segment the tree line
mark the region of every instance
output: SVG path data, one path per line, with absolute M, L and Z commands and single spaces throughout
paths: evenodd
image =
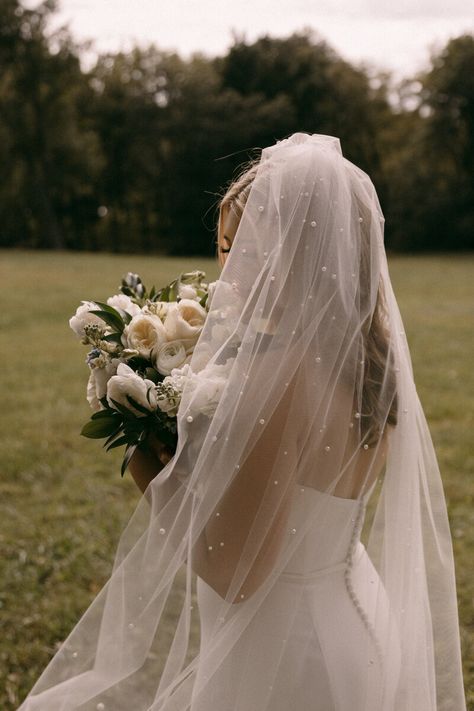
M 214 255 L 217 202 L 220 194 L 245 161 L 259 154 L 259 149 L 296 131 L 338 135 L 345 156 L 368 172 L 376 186 L 386 219 L 386 244 L 391 250 L 471 250 L 474 242 L 474 35 L 466 34 L 450 40 L 432 59 L 425 71 L 396 83 L 390 74 L 348 63 L 318 34 L 307 30 L 282 38 L 263 36 L 251 43 L 238 36 L 224 56 L 210 57 L 198 52 L 187 59 L 153 45 L 128 52 L 100 53 L 92 69 L 81 69 L 81 55 L 88 47 L 75 41 L 66 26 L 51 32 L 49 23 L 57 10 L 56 0 L 47 0 L 29 10 L 17 0 L 0 0 L 0 157 L 3 179 L 0 183 L 0 247 Z

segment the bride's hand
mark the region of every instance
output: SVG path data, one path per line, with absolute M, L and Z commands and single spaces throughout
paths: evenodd
M 147 441 L 150 447 L 156 456 L 163 465 L 165 465 L 169 462 L 173 455 L 173 452 L 162 442 L 158 438 L 154 433 L 150 433 L 147 438 Z
M 128 467 L 137 485 L 143 494 L 151 481 L 169 461 L 173 455 L 173 452 L 153 434 L 149 434 L 143 443 L 143 447 L 139 446 L 136 448 L 129 462 Z

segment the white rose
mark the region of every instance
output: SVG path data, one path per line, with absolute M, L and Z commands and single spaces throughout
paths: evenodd
M 139 404 L 151 411 L 155 410 L 157 406 L 157 402 L 155 390 L 155 384 L 151 380 L 142 378 L 133 371 L 129 366 L 124 363 L 119 363 L 117 370 L 117 374 L 111 377 L 107 385 L 107 400 L 110 406 L 116 409 L 112 401 L 114 400 L 128 409 L 139 417 L 146 416 L 134 408 L 128 401 L 126 396 L 129 395 Z
M 169 375 L 172 369 L 180 367 L 185 361 L 187 357 L 186 351 L 182 341 L 178 340 L 175 340 L 166 342 L 159 347 L 155 354 L 154 364 L 158 372 L 164 375 Z
M 128 312 L 132 317 L 141 313 L 141 309 L 138 305 L 134 303 L 128 295 L 124 294 L 117 294 L 112 296 L 107 299 L 107 304 L 113 307 Z
M 132 318 L 130 322 L 125 328 L 122 335 L 122 342 L 127 348 L 138 350 L 141 356 L 148 358 L 150 357 L 152 350 L 157 350 L 162 344 L 168 340 L 166 331 L 162 322 L 159 317 L 151 314 L 149 315 L 140 313 Z
M 207 313 L 206 311 L 198 302 L 191 299 L 184 298 L 180 302 L 172 304 L 169 309 L 164 322 L 164 326 L 169 340 L 177 340 L 190 339 L 196 342 L 202 329 Z
M 193 300 L 199 300 L 200 297 L 198 295 L 196 289 L 192 286 L 188 284 L 180 284 L 178 290 L 178 294 L 181 299 L 187 298 Z
M 77 309 L 74 316 L 70 317 L 69 324 L 71 328 L 79 338 L 83 339 L 85 336 L 84 326 L 94 324 L 105 328 L 105 322 L 97 315 L 90 313 L 91 310 L 98 310 L 98 307 L 96 303 L 89 301 L 81 301 L 81 305 Z

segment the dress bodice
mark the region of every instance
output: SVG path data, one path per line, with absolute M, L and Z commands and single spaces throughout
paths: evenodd
M 304 525 L 307 530 L 285 567 L 284 573 L 293 574 L 304 574 L 342 564 L 346 560 L 352 542 L 356 553 L 362 546 L 358 533 L 362 527 L 366 504 L 366 499 L 351 499 L 335 496 L 305 485 L 298 484 L 295 488 L 294 496 L 288 522 L 289 531 L 295 533 L 300 525 Z

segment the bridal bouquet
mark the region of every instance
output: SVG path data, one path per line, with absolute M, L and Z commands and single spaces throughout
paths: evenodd
M 97 301 L 83 301 L 68 323 L 82 343 L 90 347 L 86 359 L 90 372 L 87 388 L 87 399 L 94 413 L 80 433 L 84 436 L 97 439 L 107 438 L 103 446 L 108 450 L 122 445 L 126 446 L 121 472 L 122 477 L 136 447 L 152 432 L 170 450 L 175 451 L 177 439 L 177 414 L 185 382 L 192 381 L 197 392 L 204 381 L 203 397 L 196 399 L 200 412 L 210 415 L 225 381 L 226 366 L 214 366 L 211 380 L 201 380 L 190 370 L 189 361 L 207 315 L 212 294 L 217 282 L 205 283 L 205 272 L 197 270 L 183 273 L 160 290 L 152 288 L 149 293 L 138 275 L 130 272 L 123 278 L 118 294 L 109 297 L 105 303 Z

